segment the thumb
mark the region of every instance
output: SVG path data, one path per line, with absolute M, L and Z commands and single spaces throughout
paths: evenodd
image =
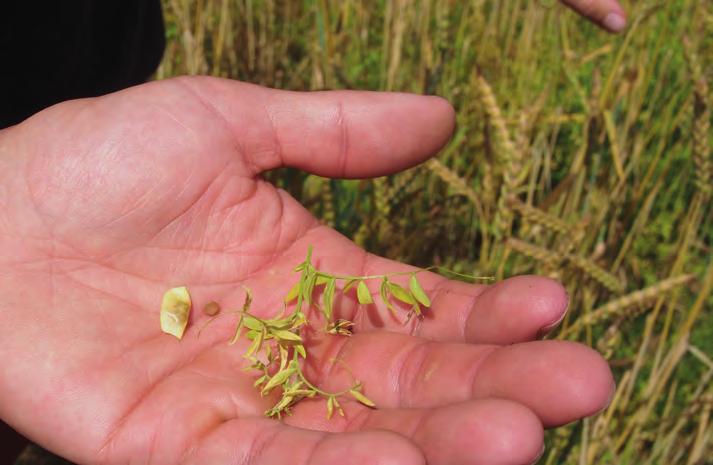
M 439 97 L 399 93 L 348 91 L 295 92 L 270 89 L 230 80 L 203 77 L 181 78 L 182 82 L 220 115 L 234 135 L 255 174 L 282 166 L 299 168 L 321 176 L 351 178 L 370 177 L 390 174 L 421 163 L 434 154 L 449 140 L 454 128 L 454 110 L 448 102 Z

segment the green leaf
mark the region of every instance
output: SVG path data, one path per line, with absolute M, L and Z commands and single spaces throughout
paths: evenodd
M 279 372 L 273 376 L 263 388 L 262 390 L 263 394 L 268 392 L 275 387 L 282 384 L 290 378 L 296 371 L 292 368 L 288 368 Z
M 330 276 L 325 276 L 320 274 L 317 278 L 315 284 L 317 286 L 325 284 L 329 282 L 330 280 L 335 279 Z
M 277 338 L 283 341 L 296 342 L 302 342 L 302 338 L 297 334 L 296 334 L 291 331 L 287 330 L 276 330 L 271 333 Z
M 288 355 L 289 357 L 288 349 L 283 345 L 278 345 L 280 357 L 280 371 L 284 370 L 286 368 L 288 361 Z
M 415 303 L 412 307 L 412 312 L 416 314 L 417 316 L 421 316 L 422 314 L 421 308 L 420 307 L 418 303 Z
M 388 285 L 391 283 L 385 277 L 380 286 L 380 295 L 384 303 L 391 312 L 396 316 L 396 310 L 392 303 L 390 302 L 389 297 L 389 292 L 390 290 Z
M 291 318 L 285 318 L 283 319 L 274 319 L 262 320 L 263 324 L 271 329 L 288 329 L 292 326 L 292 322 Z
M 299 311 L 295 311 L 289 319 L 289 323 L 288 327 L 293 330 L 298 328 L 303 325 L 307 323 L 307 320 L 303 312 Z
M 294 399 L 295 398 L 291 395 L 286 395 L 281 398 L 281 400 L 272 408 L 277 411 L 281 411 L 285 409 L 289 406 Z
M 345 284 L 342 290 L 342 292 L 346 294 L 353 286 L 360 282 L 361 282 L 361 280 L 357 278 L 353 278 L 355 279 L 349 279 Z
M 307 357 L 307 355 L 303 345 L 299 344 L 294 346 L 294 349 L 297 353 L 299 355 L 304 359 L 308 358 Z
M 304 382 L 298 379 L 293 383 L 286 383 L 283 387 L 284 393 L 287 394 L 292 395 L 293 391 L 299 390 L 305 387 Z
M 260 360 L 255 357 L 249 357 L 249 359 L 253 364 L 245 369 L 244 368 L 245 371 L 252 370 L 263 371 L 264 373 L 266 369 L 266 365 L 261 362 Z
M 394 297 L 399 300 L 407 304 L 412 305 L 416 303 L 415 298 L 407 290 L 395 283 L 389 282 L 388 284 L 389 290 Z
M 375 407 L 375 403 L 368 398 L 363 394 L 356 389 L 351 389 L 350 392 L 353 397 L 358 401 L 363 404 L 370 407 Z
M 240 337 L 241 334 L 244 327 L 243 322 L 243 316 L 245 316 L 241 314 L 240 318 L 236 327 L 236 329 L 234 335 L 230 341 L 229 340 L 229 345 L 234 345 Z
M 334 409 L 334 404 L 335 400 L 333 396 L 330 396 L 327 401 L 327 419 L 331 419 Z
M 262 331 L 260 330 L 249 330 L 246 334 L 246 338 L 247 338 L 250 340 L 255 340 L 256 337 L 262 333 Z
M 253 341 L 249 349 L 245 355 L 245 357 L 249 357 L 255 353 L 258 352 L 262 344 L 264 337 L 264 333 L 260 332 L 258 336 Z
M 303 289 L 303 296 L 304 300 L 308 302 L 308 304 L 313 304 L 313 296 L 315 285 L 316 285 L 317 275 L 312 269 L 308 275 L 304 284 Z
M 301 282 L 297 282 L 290 290 L 286 296 L 285 297 L 283 302 L 288 303 L 292 301 L 298 297 L 300 292 Z
M 421 305 L 428 308 L 431 304 L 431 302 L 427 295 L 418 281 L 415 274 L 412 274 L 410 278 L 409 285 L 410 290 L 412 294 Z
M 357 295 L 359 303 L 363 305 L 369 304 L 373 304 L 373 299 L 369 290 L 366 284 L 363 280 L 360 280 L 357 289 Z
M 253 297 L 250 288 L 243 286 L 244 289 L 246 293 L 244 303 L 242 309 L 243 312 L 248 312 L 252 303 Z
M 334 401 L 334 408 L 337 409 L 338 412 L 340 416 L 344 417 L 345 416 L 344 412 L 339 403 L 336 397 L 333 397 Z
M 261 331 L 264 327 L 263 323 L 259 320 L 253 317 L 248 316 L 244 316 L 243 321 L 244 326 L 252 330 Z
M 229 345 L 234 345 L 239 338 L 242 332 L 244 325 L 245 312 L 249 311 L 252 301 L 252 293 L 248 287 L 243 286 L 246 293 L 244 302 L 242 310 L 243 312 L 240 316 L 233 338 L 229 341 Z
M 301 396 L 308 397 L 312 397 L 316 394 L 314 390 L 306 389 L 300 389 L 296 390 L 291 390 L 289 394 L 296 397 Z
M 330 278 L 325 288 L 323 296 L 324 308 L 324 313 L 326 318 L 328 322 L 332 321 L 333 315 L 333 309 L 334 297 L 336 285 L 336 279 Z

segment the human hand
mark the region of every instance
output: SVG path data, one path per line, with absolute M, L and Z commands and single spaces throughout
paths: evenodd
M 196 308 L 214 298 L 227 310 L 241 306 L 245 284 L 255 295 L 252 311 L 266 316 L 281 307 L 281 299 L 297 278 L 291 269 L 304 258 L 308 245 L 315 245 L 315 263 L 322 269 L 341 274 L 383 273 L 408 269 L 404 265 L 371 255 L 319 222 L 292 198 L 258 177 L 263 171 L 287 165 L 329 177 L 364 177 L 392 173 L 425 160 L 448 140 L 455 122 L 452 108 L 440 98 L 363 92 L 289 93 L 226 80 L 194 77 L 155 82 L 99 98 L 70 101 L 45 110 L 21 124 L 0 132 L 0 360 L 0 417 L 34 441 L 80 464 L 333 464 L 525 464 L 534 461 L 543 448 L 543 427 L 557 426 L 594 413 L 606 406 L 614 384 L 607 363 L 591 349 L 570 342 L 536 340 L 563 317 L 568 300 L 560 284 L 541 277 L 516 277 L 491 286 L 468 285 L 425 273 L 419 276 L 433 297 L 432 308 L 414 335 L 383 308 L 359 306 L 348 296 L 338 300 L 340 316 L 356 320 L 353 337 L 311 341 L 307 370 L 315 383 L 339 388 L 343 374 L 326 361 L 337 355 L 351 368 L 378 409 L 344 401 L 345 418 L 324 419 L 324 401 L 304 399 L 282 423 L 262 417 L 275 398 L 261 398 L 253 386 L 254 374 L 244 371 L 241 347 L 226 345 L 235 322 L 222 317 L 196 337 L 197 327 L 207 318 L 196 311 L 182 342 L 160 332 L 158 312 L 163 291 L 177 285 L 188 285 Z
M 617 0 L 562 0 L 563 3 L 600 26 L 612 32 L 621 32 L 626 25 L 626 15 L 623 9 Z

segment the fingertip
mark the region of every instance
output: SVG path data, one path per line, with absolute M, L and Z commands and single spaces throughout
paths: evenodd
M 522 404 L 508 400 L 488 398 L 456 404 L 438 409 L 424 424 L 417 438 L 427 446 L 429 463 L 466 463 L 480 464 L 517 465 L 531 463 L 542 453 L 544 442 L 544 429 L 537 415 Z
M 627 22 L 625 13 L 620 3 L 615 0 L 561 0 L 567 5 L 576 11 L 581 15 L 586 17 L 608 31 L 614 33 L 621 32 L 626 26 Z
M 390 169 L 391 172 L 404 169 L 422 162 L 432 157 L 449 142 L 455 130 L 456 118 L 455 110 L 449 101 L 440 96 L 400 93 L 398 94 L 383 94 L 386 96 L 393 95 L 395 103 L 397 97 L 400 101 L 397 120 L 389 122 L 384 121 L 381 126 L 381 130 L 387 130 L 392 124 L 397 123 L 389 133 L 401 133 L 397 146 L 391 150 L 391 154 L 401 152 L 398 168 Z
M 470 342 L 505 344 L 533 340 L 557 326 L 565 316 L 569 300 L 566 289 L 558 282 L 550 278 L 528 275 L 509 278 L 490 287 L 477 297 L 473 310 L 466 323 L 466 337 Z
M 550 332 L 560 324 L 566 315 L 569 305 L 569 295 L 563 285 L 558 281 L 548 278 L 540 277 L 543 294 L 541 303 L 543 310 L 541 313 L 542 317 L 541 327 L 536 336 L 538 338 L 542 337 Z
M 581 415 L 585 417 L 597 414 L 609 406 L 616 392 L 616 382 L 610 367 L 606 360 L 595 350 L 585 345 L 569 342 L 568 344 L 575 346 L 581 351 L 581 363 L 580 372 L 581 376 L 572 378 L 574 381 L 570 387 L 572 394 L 575 395 L 579 392 L 588 392 L 588 395 L 579 397 L 579 407 L 583 413 Z
M 557 381 L 560 389 L 561 399 L 567 399 L 562 403 L 562 407 L 569 407 L 570 412 L 577 412 L 575 418 L 554 419 L 547 423 L 551 425 L 557 425 L 569 422 L 581 417 L 587 417 L 599 413 L 609 405 L 614 395 L 616 388 L 616 383 L 609 365 L 599 352 L 583 344 L 569 341 L 547 341 L 535 343 L 551 345 L 550 349 L 556 352 L 552 357 L 554 362 L 560 367 L 560 372 L 566 375 Z
M 602 22 L 603 26 L 609 31 L 615 33 L 622 32 L 620 31 L 624 30 L 627 24 L 626 18 L 621 14 L 617 12 L 612 12 L 607 14 Z
M 438 96 L 423 96 L 428 100 L 433 117 L 437 127 L 436 130 L 442 139 L 439 144 L 441 149 L 450 140 L 455 130 L 456 124 L 456 111 L 450 102 L 445 98 Z
M 480 366 L 480 376 L 475 379 L 474 392 L 478 397 L 505 397 L 524 404 L 536 413 L 546 427 L 558 426 L 598 413 L 608 405 L 612 398 L 615 386 L 612 372 L 606 361 L 599 353 L 582 344 L 568 341 L 537 341 L 499 348 Z
M 480 415 L 488 419 L 488 435 L 480 452 L 482 460 L 477 463 L 490 464 L 517 465 L 531 463 L 541 454 L 544 444 L 544 429 L 537 415 L 522 404 L 506 400 L 496 399 L 487 399 L 480 407 Z

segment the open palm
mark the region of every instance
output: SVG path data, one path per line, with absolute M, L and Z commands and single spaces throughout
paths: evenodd
M 313 340 L 308 373 L 315 383 L 338 390 L 352 378 L 327 361 L 335 356 L 347 363 L 378 408 L 345 402 L 346 418 L 325 419 L 324 400 L 305 400 L 281 423 L 262 416 L 276 398 L 258 396 L 239 347 L 226 345 L 235 320 L 227 315 L 197 335 L 197 328 L 207 317 L 196 313 L 182 342 L 160 332 L 158 314 L 162 293 L 171 286 L 188 285 L 196 307 L 215 299 L 226 309 L 240 307 L 246 285 L 254 294 L 253 312 L 268 316 L 280 308 L 281 298 L 298 278 L 291 269 L 304 258 L 309 245 L 315 246 L 315 264 L 329 272 L 354 275 L 405 270 L 407 266 L 367 254 L 338 233 L 324 226 L 284 192 L 258 178 L 261 172 L 284 165 L 332 177 L 365 177 L 391 173 L 423 161 L 445 143 L 453 128 L 451 106 L 436 97 L 356 92 L 291 93 L 212 78 L 181 78 L 141 86 L 100 98 L 74 101 L 55 106 L 0 134 L 0 416 L 28 437 L 75 462 L 118 464 L 399 464 L 524 464 L 532 462 L 542 450 L 542 428 L 566 423 L 604 408 L 614 386 L 605 361 L 588 348 L 564 342 L 535 340 L 562 318 L 568 301 L 560 285 L 540 277 L 517 277 L 489 287 L 462 284 L 424 273 L 423 282 L 435 300 L 428 316 L 414 332 L 376 306 L 359 307 L 348 294 L 337 301 L 340 316 L 355 319 L 354 337 Z

